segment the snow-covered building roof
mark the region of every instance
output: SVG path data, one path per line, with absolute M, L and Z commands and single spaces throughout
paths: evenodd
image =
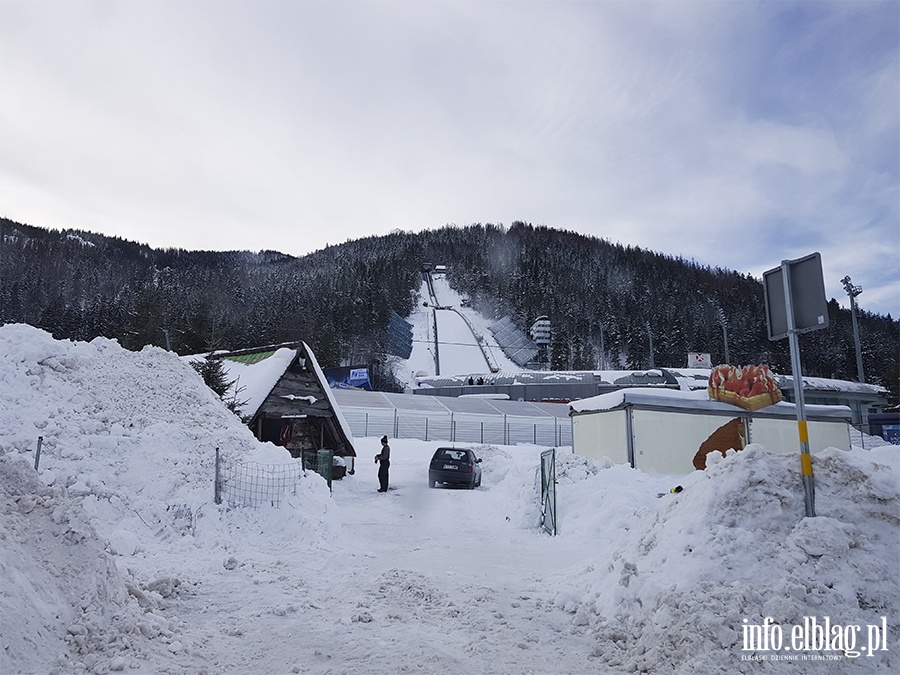
M 199 358 L 215 358 L 222 364 L 227 378 L 231 385 L 224 398 L 238 401 L 241 417 L 261 440 L 285 446 L 295 455 L 324 448 L 333 449 L 336 455 L 355 456 L 353 434 L 322 371 L 313 352 L 305 342 L 294 342 L 229 352 L 217 352 L 211 355 L 190 357 L 193 361 Z
M 706 391 L 686 391 L 667 389 L 643 388 L 633 388 L 619 390 L 572 402 L 568 405 L 573 414 L 619 409 L 629 405 L 672 410 L 716 412 L 731 414 L 748 414 L 730 404 L 710 399 Z M 805 411 L 809 418 L 834 419 L 850 421 L 851 417 L 850 408 L 846 406 L 824 405 L 805 405 Z M 782 401 L 753 412 L 753 417 L 782 417 L 796 419 L 797 405 Z
M 696 368 L 657 368 L 645 370 L 541 371 L 527 371 L 492 373 L 474 373 L 442 377 L 417 377 L 418 388 L 413 393 L 448 396 L 457 396 L 481 392 L 488 393 L 506 393 L 513 399 L 567 401 L 590 398 L 598 395 L 623 389 L 651 387 L 658 390 L 699 391 L 705 398 L 711 370 Z M 864 424 L 869 413 L 887 404 L 887 390 L 879 385 L 824 378 L 803 376 L 802 381 L 806 404 L 849 406 L 853 412 L 853 424 Z M 793 401 L 793 376 L 774 374 L 775 381 L 787 401 Z
M 604 371 L 560 371 L 524 370 L 509 372 L 489 373 L 477 372 L 448 376 L 429 376 L 416 378 L 420 388 L 435 388 L 467 385 L 476 382 L 486 385 L 548 384 L 582 384 L 616 386 L 677 386 L 678 382 L 661 369 L 648 370 Z M 710 371 L 706 371 L 707 379 Z

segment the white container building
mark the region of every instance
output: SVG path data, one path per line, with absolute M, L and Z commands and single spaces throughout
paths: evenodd
M 796 407 L 793 403 L 781 402 L 754 412 L 748 412 L 736 406 L 709 399 L 707 392 L 636 388 L 621 390 L 570 403 L 574 454 L 597 459 L 605 457 L 647 472 L 682 475 L 695 471 L 694 459 L 703 444 L 718 430 L 737 418 L 743 423 L 743 445 L 760 444 L 773 454 L 800 454 L 800 447 Z M 850 450 L 851 410 L 845 406 L 806 405 L 806 412 L 810 451 L 816 453 L 829 447 Z

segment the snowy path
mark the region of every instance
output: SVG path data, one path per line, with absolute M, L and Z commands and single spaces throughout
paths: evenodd
M 572 617 L 552 604 L 553 585 L 546 582 L 587 554 L 584 543 L 515 527 L 492 497 L 486 471 L 485 486 L 477 490 L 431 489 L 426 486 L 427 457 L 422 453 L 404 458 L 395 451 L 391 492 L 378 495 L 375 468 L 360 458 L 356 475 L 335 483 L 334 500 L 338 504 L 345 541 L 332 542 L 326 551 L 243 549 L 236 553 L 238 568 L 220 573 L 223 583 L 205 586 L 170 608 L 185 624 L 186 637 L 216 673 L 591 673 L 591 640 L 574 629 Z M 240 590 L 254 588 L 251 598 Z

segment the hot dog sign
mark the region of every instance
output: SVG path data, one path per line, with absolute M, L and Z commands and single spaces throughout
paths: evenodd
M 710 398 L 735 405 L 752 412 L 776 403 L 782 400 L 782 395 L 767 365 L 750 365 L 739 368 L 728 364 L 720 365 L 713 369 L 709 377 L 708 390 Z

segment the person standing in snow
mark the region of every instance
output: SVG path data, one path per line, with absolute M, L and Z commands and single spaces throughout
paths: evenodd
M 381 438 L 382 448 L 380 453 L 375 456 L 375 462 L 380 464 L 378 474 L 380 485 L 378 492 L 388 492 L 388 484 L 390 460 L 390 449 L 386 435 Z

